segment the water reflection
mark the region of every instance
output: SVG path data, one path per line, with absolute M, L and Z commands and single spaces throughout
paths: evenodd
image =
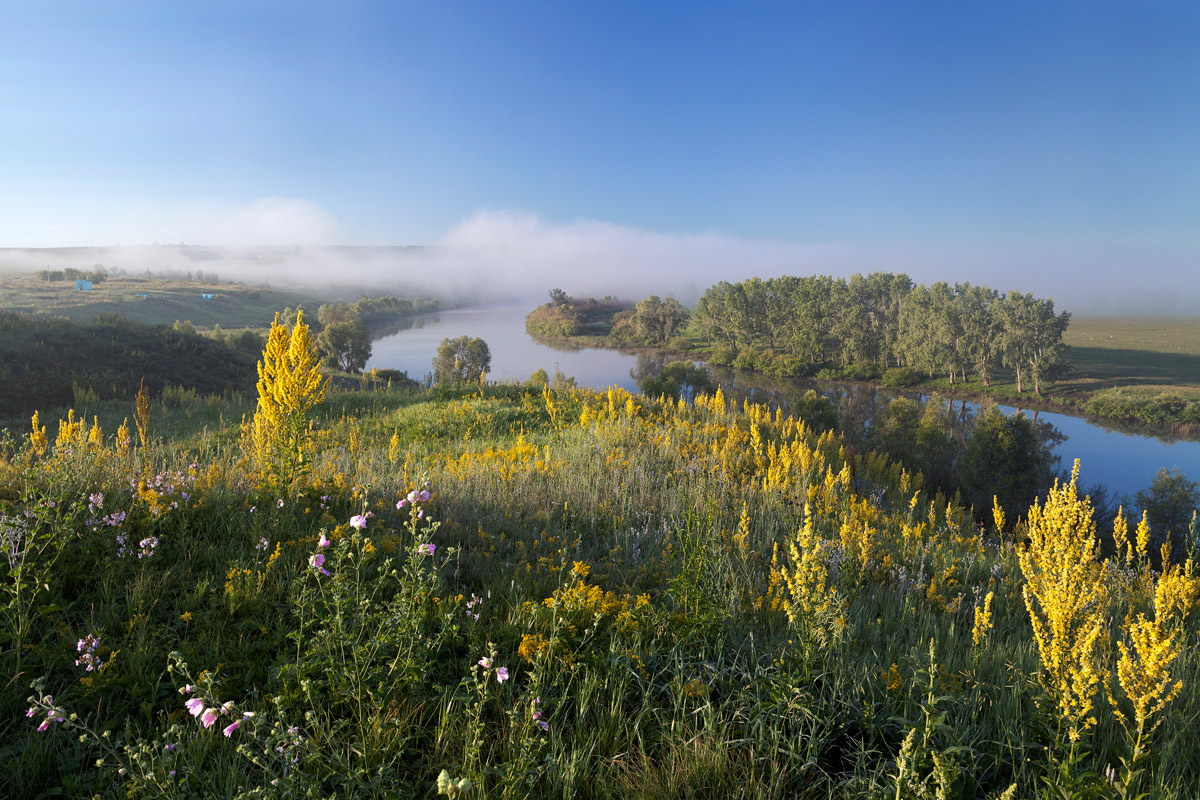
M 528 306 L 498 306 L 434 312 L 405 319 L 395 333 L 375 341 L 369 367 L 400 369 L 419 381 L 431 371 L 431 361 L 442 338 L 465 335 L 479 336 L 488 343 L 492 353 L 491 380 L 524 381 L 539 368 L 552 375 L 557 370 L 576 378 L 580 386 L 601 389 L 614 385 L 636 392 L 640 381 L 659 375 L 671 358 L 661 353 L 626 354 L 613 350 L 553 348 L 533 341 L 523 328 Z M 1177 466 L 1194 480 L 1200 477 L 1200 442 L 1179 441 L 1160 433 L 1152 436 L 1095 425 L 1083 418 L 1045 411 L 1025 411 L 1038 425 L 1039 436 L 1052 447 L 1052 453 L 1067 470 L 1076 457 L 1082 460 L 1082 484 L 1104 483 L 1116 494 L 1131 494 L 1150 485 L 1158 468 Z M 802 404 L 803 393 L 811 389 L 831 398 L 845 431 L 864 437 L 871 421 L 898 396 L 922 401 L 920 394 L 898 390 L 881 391 L 866 386 L 786 379 L 713 368 L 714 377 L 721 382 L 726 396 L 740 403 L 745 398 L 782 407 L 787 414 Z M 945 399 L 947 413 L 955 422 L 952 435 L 964 442 L 978 409 L 972 402 Z M 1016 408 L 1000 406 L 1005 413 L 1016 413 Z

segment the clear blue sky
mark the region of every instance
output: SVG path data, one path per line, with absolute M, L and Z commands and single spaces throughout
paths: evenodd
M 344 243 L 435 243 L 480 214 L 523 214 L 541 230 L 570 235 L 581 219 L 665 238 L 711 234 L 736 242 L 830 247 L 857 254 L 808 271 L 911 269 L 913 260 L 943 265 L 918 279 L 995 279 L 1007 269 L 1116 280 L 1131 270 L 1184 282 L 1184 296 L 1195 298 L 1200 257 L 1200 2 L 574 2 L 297 2 L 0 0 L 0 247 L 286 238 Z

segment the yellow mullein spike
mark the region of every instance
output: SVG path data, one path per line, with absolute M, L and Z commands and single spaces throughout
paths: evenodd
M 308 413 L 323 400 L 329 382 L 320 374 L 315 344 L 300 310 L 295 327 L 291 331 L 275 317 L 258 368 L 258 406 L 246 433 L 249 447 L 258 464 L 263 479 L 274 478 L 289 485 L 304 465 L 304 452 L 311 434 L 311 424 L 307 422 Z
M 1071 741 L 1077 741 L 1084 731 L 1096 724 L 1092 703 L 1102 674 L 1102 648 L 1107 639 L 1106 616 L 1108 593 L 1104 575 L 1096 559 L 1097 545 L 1089 498 L 1079 498 L 1076 484 L 1079 466 L 1076 460 L 1070 484 L 1055 483 L 1043 505 L 1035 501 L 1027 516 L 1028 546 L 1018 553 L 1025 582 L 1023 595 L 1044 669 L 1042 676 L 1044 686 L 1056 704 Z
M 1136 543 L 1137 553 L 1144 563 L 1149 560 L 1149 547 L 1151 531 L 1148 518 L 1148 513 L 1144 511 L 1136 530 Z
M 135 398 L 135 422 L 138 431 L 140 446 L 144 449 L 148 446 L 151 417 L 151 409 L 149 396 L 143 378 L 140 382 L 138 392 Z
M 93 419 L 93 423 L 89 431 L 87 442 L 89 446 L 96 447 L 103 447 L 103 436 L 101 428 L 98 423 L 98 417 L 94 415 Z
M 991 612 L 991 608 L 994 592 L 989 591 L 985 598 L 982 607 L 976 607 L 974 624 L 972 634 L 973 642 L 974 646 L 979 647 L 985 642 L 992 627 Z
M 1124 564 L 1128 565 L 1130 558 L 1130 545 L 1128 535 L 1128 523 L 1126 518 L 1123 513 L 1123 506 L 1119 506 L 1117 515 L 1113 523 L 1114 528 L 1113 533 L 1114 545 L 1117 559 Z
M 115 446 L 121 450 L 128 450 L 132 443 L 130 432 L 128 425 L 128 418 L 125 418 L 119 427 L 116 435 Z
M 41 456 L 45 454 L 49 445 L 46 433 L 46 428 L 39 425 L 39 413 L 35 411 L 32 417 L 32 431 L 30 436 L 31 446 L 33 450 L 37 455 Z
M 994 494 L 993 499 L 993 518 L 997 533 L 1002 535 L 1005 525 L 1005 513 L 998 501 L 998 497 Z

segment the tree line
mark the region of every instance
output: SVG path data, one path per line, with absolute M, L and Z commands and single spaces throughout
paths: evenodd
M 878 373 L 893 368 L 917 369 L 931 377 L 948 375 L 952 384 L 976 374 L 986 387 L 1000 366 L 1013 371 L 1019 393 L 1029 382 L 1036 394 L 1066 368 L 1063 335 L 1071 319 L 1068 312 L 1056 313 L 1053 301 L 1014 291 L 1004 294 L 985 286 L 939 282 L 926 286 L 914 283 L 907 275 L 878 272 L 846 279 L 823 276 L 752 278 L 738 283 L 720 282 L 701 296 L 693 315 L 700 331 L 714 342 L 713 362 L 785 375 L 809 374 L 830 361 L 844 368 L 867 367 Z

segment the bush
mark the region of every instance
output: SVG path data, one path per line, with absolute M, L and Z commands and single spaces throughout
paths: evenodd
M 731 347 L 725 346 L 715 346 L 708 360 L 711 364 L 719 366 L 732 366 L 738 355 L 737 350 Z
M 916 370 L 908 368 L 893 368 L 888 370 L 883 374 L 882 381 L 885 386 L 901 388 L 911 387 L 920 384 L 923 379 L 921 373 Z
M 531 336 L 545 338 L 563 338 L 579 335 L 582 331 L 582 326 L 575 311 L 570 306 L 546 304 L 535 309 L 526 316 L 526 330 Z

